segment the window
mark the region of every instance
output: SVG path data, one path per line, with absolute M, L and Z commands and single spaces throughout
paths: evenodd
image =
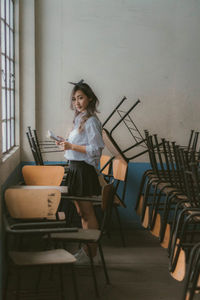
M 1 58 L 0 62 L 1 66 L 1 103 L 2 139 L 2 153 L 4 154 L 8 152 L 15 146 L 15 80 L 14 57 L 14 0 L 1 0 L 0 14 L 1 20 L 0 26 L 1 32 L 1 49 L 0 54 Z

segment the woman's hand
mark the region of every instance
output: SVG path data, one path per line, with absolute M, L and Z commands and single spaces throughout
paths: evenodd
M 84 145 L 80 145 L 72 144 L 66 141 L 65 141 L 63 142 L 62 142 L 59 144 L 62 148 L 64 150 L 71 150 L 83 153 L 86 153 L 86 146 Z
M 65 150 L 72 150 L 72 144 L 66 141 L 62 142 L 60 144 L 63 148 Z
M 62 144 L 65 140 L 63 137 L 57 136 L 60 140 L 58 141 L 56 141 L 56 145 L 61 145 L 61 142 Z

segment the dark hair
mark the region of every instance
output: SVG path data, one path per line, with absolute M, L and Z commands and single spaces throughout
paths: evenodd
M 86 109 L 87 111 L 85 115 L 83 117 L 80 124 L 79 128 L 79 132 L 83 131 L 85 122 L 92 116 L 96 115 L 97 111 L 98 113 L 97 106 L 99 105 L 99 101 L 97 97 L 94 93 L 90 86 L 88 84 L 81 82 L 77 84 L 76 83 L 71 93 L 71 101 L 70 106 L 72 110 L 75 110 L 74 120 L 79 113 L 74 107 L 73 104 L 73 100 L 75 93 L 79 90 L 83 92 L 91 101 L 90 100 Z

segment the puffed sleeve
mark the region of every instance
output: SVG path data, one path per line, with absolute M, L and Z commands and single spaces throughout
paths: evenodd
M 87 121 L 85 125 L 85 130 L 87 135 L 88 141 L 88 145 L 86 145 L 86 151 L 88 156 L 100 158 L 102 151 L 102 150 L 104 147 L 104 143 L 102 137 L 102 130 L 100 122 L 96 117 L 90 117 Z

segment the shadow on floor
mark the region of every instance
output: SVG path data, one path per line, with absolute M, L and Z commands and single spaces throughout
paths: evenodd
M 101 266 L 96 266 L 98 282 L 101 300 L 176 300 L 180 300 L 183 290 L 183 282 L 176 282 L 170 275 L 168 269 L 168 260 L 167 251 L 160 246 L 158 240 L 151 235 L 147 231 L 140 229 L 126 230 L 126 247 L 122 247 L 119 235 L 115 232 L 109 240 L 106 236 L 103 241 L 103 248 L 111 283 L 111 285 L 106 285 L 104 275 Z M 38 269 L 32 270 L 21 273 L 23 279 L 22 286 L 23 292 L 20 299 L 27 300 L 57 300 L 61 299 L 59 293 L 59 278 L 57 269 L 47 268 L 42 273 L 42 279 L 40 283 L 41 290 L 37 295 L 34 290 L 38 275 Z M 76 267 L 76 270 L 80 300 L 91 300 L 96 299 L 94 291 L 90 268 L 88 267 Z M 68 300 L 74 299 L 70 274 L 66 268 L 64 274 L 65 289 Z M 7 296 L 7 300 L 15 300 L 15 295 L 12 290 L 16 282 L 16 274 L 12 274 L 11 282 Z M 68 246 L 68 248 L 73 254 L 75 245 Z

